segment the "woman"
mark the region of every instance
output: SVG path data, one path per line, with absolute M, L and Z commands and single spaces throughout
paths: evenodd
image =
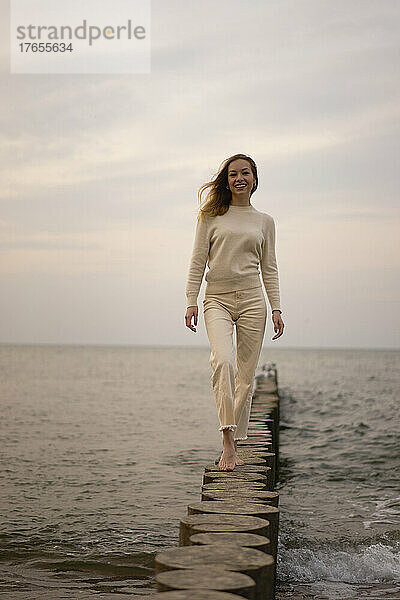
M 257 210 L 249 201 L 258 185 L 257 167 L 253 159 L 244 154 L 236 154 L 225 161 L 214 179 L 200 187 L 199 200 L 206 188 L 210 188 L 205 203 L 200 208 L 186 286 L 187 306 L 185 317 L 186 326 L 195 332 L 198 321 L 197 300 L 207 262 L 209 267 L 205 277 L 207 283 L 203 305 L 203 313 L 211 350 L 209 361 L 213 371 L 212 382 L 223 439 L 223 450 L 219 463 L 219 470 L 232 471 L 236 465 L 245 464 L 237 455 L 237 440 L 246 440 L 251 404 L 254 376 L 262 346 L 265 331 L 267 308 L 258 268 L 260 264 L 261 275 L 271 308 L 275 334 L 272 340 L 277 339 L 283 334 L 284 324 L 281 318 L 279 280 L 275 251 L 275 225 L 272 216 Z M 233 333 L 236 325 L 236 365 L 234 354 Z

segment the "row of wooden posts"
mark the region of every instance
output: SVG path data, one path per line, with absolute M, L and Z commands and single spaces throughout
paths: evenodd
M 275 488 L 279 475 L 279 399 L 277 373 L 274 363 L 267 363 L 255 377 L 248 433 L 248 439 L 238 442 L 238 455 L 245 461 L 245 465 L 235 466 L 234 471 L 220 471 L 218 467 L 219 458 L 205 467 L 200 501 L 189 503 L 186 517 L 180 519 L 179 545 L 157 553 L 155 557 L 155 574 L 157 593 L 163 592 L 163 600 L 234 600 L 237 595 L 253 600 L 275 600 L 279 518 L 279 495 Z

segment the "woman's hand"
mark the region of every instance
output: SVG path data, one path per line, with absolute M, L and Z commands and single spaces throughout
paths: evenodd
M 277 332 L 275 336 L 272 337 L 272 341 L 278 338 L 283 334 L 284 328 L 284 324 L 280 313 L 279 310 L 275 310 L 273 311 L 272 312 L 272 318 L 274 326 L 274 331 Z
M 196 328 L 192 325 L 191 320 L 192 322 L 192 317 L 194 317 L 194 325 L 197 326 L 198 320 L 198 307 L 197 305 L 195 306 L 191 306 L 187 307 L 186 313 L 185 316 L 185 320 L 186 326 L 192 330 L 192 331 L 196 332 Z

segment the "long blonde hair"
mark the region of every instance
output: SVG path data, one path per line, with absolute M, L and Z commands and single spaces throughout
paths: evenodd
M 198 218 L 203 218 L 206 214 L 213 216 L 222 215 L 228 211 L 232 197 L 232 193 L 229 188 L 228 183 L 228 171 L 230 163 L 237 159 L 244 159 L 249 162 L 255 181 L 252 189 L 250 193 L 250 198 L 258 186 L 258 180 L 257 167 L 254 160 L 249 156 L 239 153 L 227 158 L 221 165 L 217 173 L 211 181 L 205 183 L 199 188 L 198 195 L 200 205 Z M 206 195 L 203 205 L 202 202 L 202 195 L 209 187 L 209 191 Z

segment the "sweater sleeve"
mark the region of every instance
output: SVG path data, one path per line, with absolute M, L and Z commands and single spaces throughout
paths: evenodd
M 209 225 L 207 217 L 201 218 L 198 215 L 195 234 L 192 254 L 189 267 L 186 288 L 187 306 L 193 306 L 197 305 L 197 299 L 200 289 L 208 257 L 210 242 L 210 236 Z
M 276 309 L 281 310 L 280 301 L 279 278 L 276 256 L 275 249 L 276 229 L 274 219 L 268 215 L 266 226 L 265 240 L 262 257 L 260 263 L 262 277 L 266 292 L 272 311 Z

